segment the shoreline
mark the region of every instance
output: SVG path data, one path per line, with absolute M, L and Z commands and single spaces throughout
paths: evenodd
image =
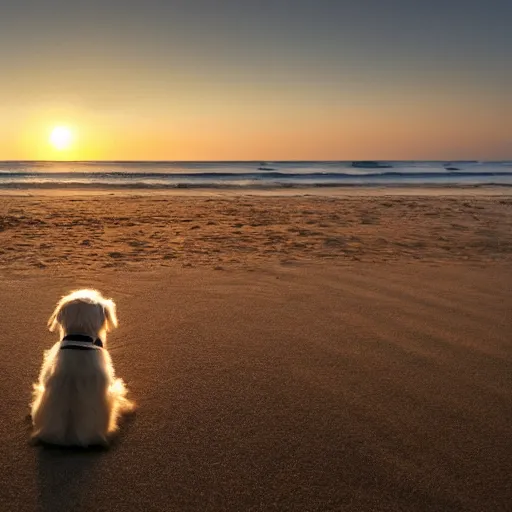
M 448 197 L 470 197 L 474 196 L 483 197 L 512 196 L 512 187 L 504 186 L 479 186 L 392 186 L 388 187 L 374 186 L 327 187 L 282 188 L 252 189 L 168 188 L 163 189 L 127 188 L 90 187 L 84 188 L 50 187 L 46 188 L 36 187 L 11 188 L 0 186 L 0 196 L 19 196 L 23 197 L 52 196 L 105 196 L 138 197 L 166 196 L 242 197 L 246 196 L 283 197 L 325 196 L 330 197 L 383 197 L 387 196 Z

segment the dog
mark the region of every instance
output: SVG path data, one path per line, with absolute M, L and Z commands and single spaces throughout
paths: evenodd
M 111 437 L 117 431 L 120 416 L 134 410 L 135 404 L 126 398 L 127 390 L 122 379 L 116 378 L 110 355 L 106 348 L 106 334 L 118 325 L 115 302 L 105 298 L 96 290 L 82 289 L 65 296 L 59 301 L 48 322 L 49 331 L 59 330 L 60 340 L 49 350 L 45 351 L 38 382 L 34 385 L 31 415 L 33 429 L 32 440 L 55 445 L 87 447 L 97 445 L 108 446 Z

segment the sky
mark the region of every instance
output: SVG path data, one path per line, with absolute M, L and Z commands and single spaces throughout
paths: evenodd
M 67 160 L 352 160 L 359 159 L 512 160 L 512 0 L 88 0 L 0 0 L 0 160 L 62 159 Z M 48 142 L 54 126 L 69 127 L 74 137 L 70 147 L 58 150 Z

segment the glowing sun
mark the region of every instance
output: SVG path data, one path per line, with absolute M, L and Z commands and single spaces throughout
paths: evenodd
M 56 126 L 52 131 L 50 135 L 50 143 L 58 150 L 63 150 L 67 149 L 71 146 L 73 139 L 73 135 L 70 129 L 64 126 Z

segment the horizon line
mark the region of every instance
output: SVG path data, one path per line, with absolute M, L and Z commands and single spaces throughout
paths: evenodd
M 241 160 L 237 159 L 227 160 L 213 160 L 201 159 L 195 160 L 191 159 L 179 160 L 145 160 L 147 159 L 131 160 L 114 159 L 104 160 L 62 160 L 40 159 L 0 159 L 0 163 L 60 163 L 64 164 L 68 163 L 117 163 L 121 164 L 126 163 L 225 163 L 258 163 L 262 164 L 277 163 L 297 163 L 320 162 L 346 163 L 349 162 L 367 162 L 371 161 L 380 162 L 457 162 L 461 163 L 498 162 L 512 162 L 512 157 L 509 159 L 431 159 L 334 159 L 272 159 L 267 160 L 263 159 L 257 159 Z

